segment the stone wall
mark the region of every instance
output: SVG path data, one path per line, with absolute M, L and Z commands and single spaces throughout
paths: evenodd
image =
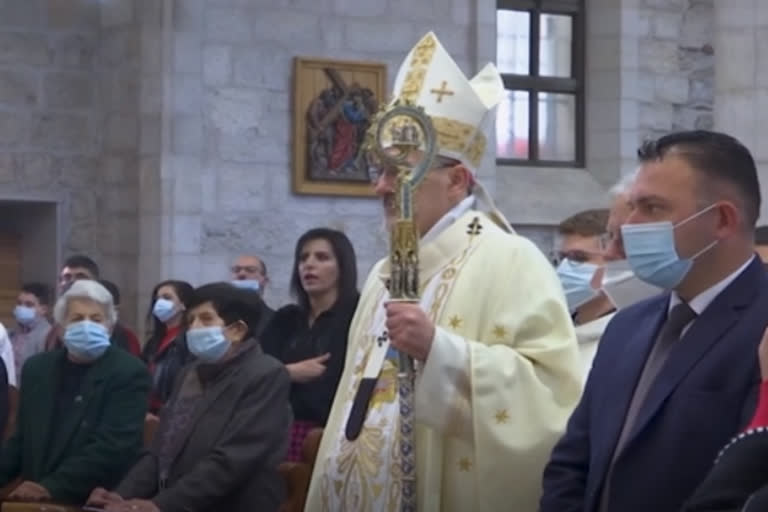
M 765 224 L 768 217 L 768 147 L 764 140 L 765 123 L 768 118 L 768 54 L 765 49 L 768 44 L 768 3 L 762 1 L 732 0 L 726 3 L 717 2 L 715 13 L 716 63 L 717 71 L 715 85 L 716 96 L 715 109 L 715 127 L 738 138 L 750 149 L 757 163 L 763 200 L 760 223 Z
M 697 129 L 709 129 L 713 128 L 714 84 L 714 15 L 713 0 L 642 0 L 637 22 L 647 33 L 639 39 L 639 81 L 637 85 L 639 104 L 639 127 L 642 136 L 659 136 L 674 130 Z
M 381 61 L 388 65 L 390 87 L 404 53 L 428 30 L 434 30 L 468 75 L 496 57 L 495 0 L 109 0 L 22 0 L 0 3 L 0 197 L 46 197 L 62 204 L 63 253 L 85 252 L 100 260 L 107 276 L 123 287 L 125 318 L 131 322 L 147 309 L 151 287 L 164 278 L 182 278 L 195 284 L 227 278 L 230 261 L 239 253 L 252 252 L 265 257 L 273 281 L 266 299 L 276 307 L 289 299 L 287 291 L 294 242 L 304 230 L 323 224 L 345 230 L 357 248 L 361 278 L 384 252 L 379 203 L 373 199 L 296 196 L 291 191 L 292 62 L 295 55 Z M 740 96 L 747 64 L 758 70 L 756 51 L 737 27 L 714 42 L 713 0 L 587 0 L 587 164 L 585 169 L 497 168 L 490 157 L 479 174 L 513 224 L 547 251 L 551 250 L 553 225 L 576 211 L 605 203 L 605 189 L 635 166 L 635 148 L 644 137 L 674 129 L 712 126 L 714 58 L 730 78 L 718 77 L 718 128 L 750 114 L 757 93 L 747 102 Z M 750 117 L 749 135 L 758 134 L 756 118 Z M 722 8 L 720 17 L 733 18 L 731 7 Z M 725 54 L 712 56 L 721 45 Z
M 379 61 L 387 64 L 390 86 L 400 61 L 414 43 L 432 28 L 468 74 L 474 71 L 476 15 L 466 2 L 438 0 L 402 1 L 288 0 L 255 3 L 232 0 L 186 0 L 172 3 L 169 61 L 163 68 L 173 94 L 162 113 L 169 126 L 169 138 L 163 140 L 161 168 L 174 206 L 163 215 L 171 231 L 161 265 L 170 276 L 198 282 L 227 278 L 230 261 L 239 253 L 252 252 L 265 257 L 272 279 L 267 301 L 278 306 L 289 299 L 287 292 L 294 243 L 305 230 L 322 224 L 344 230 L 354 242 L 363 278 L 374 261 L 385 253 L 380 227 L 380 207 L 376 200 L 366 199 L 295 196 L 291 190 L 291 101 L 293 57 L 306 56 Z
M 99 44 L 100 54 L 98 73 L 101 92 L 101 125 L 103 129 L 103 143 L 101 148 L 99 176 L 103 184 L 104 193 L 98 218 L 99 238 L 98 242 L 102 252 L 101 264 L 103 276 L 117 284 L 121 292 L 121 318 L 129 325 L 134 325 L 137 314 L 136 308 L 139 244 L 138 195 L 140 84 L 140 73 L 142 56 L 140 43 L 141 3 L 133 0 L 111 0 L 101 4 L 100 18 L 101 36 Z
M 98 219 L 103 203 L 103 188 L 99 173 L 99 159 L 102 136 L 100 104 L 100 90 L 97 77 L 99 38 L 99 5 L 91 0 L 73 0 L 65 2 L 36 0 L 0 2 L 0 195 L 4 198 L 31 198 L 55 201 L 61 205 L 62 227 L 61 239 L 64 253 L 85 252 L 100 260 L 103 255 L 99 241 Z

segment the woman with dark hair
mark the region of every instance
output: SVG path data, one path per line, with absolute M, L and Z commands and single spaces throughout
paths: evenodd
M 193 297 L 194 288 L 185 281 L 167 280 L 158 284 L 153 290 L 146 323 L 153 326 L 151 334 L 143 350 L 142 357 L 148 366 L 152 380 L 149 409 L 150 414 L 156 415 L 169 397 L 176 377 L 180 370 L 189 361 L 189 353 L 186 346 L 182 324 L 183 317 Z
M 290 399 L 295 418 L 292 428 L 288 460 L 299 460 L 304 439 L 311 429 L 325 425 L 342 372 L 346 355 L 347 333 L 358 301 L 356 257 L 352 244 L 343 232 L 325 228 L 315 228 L 303 234 L 297 241 L 290 288 L 298 304 L 286 306 L 277 311 L 261 338 L 264 350 L 282 361 L 286 366 L 292 381 Z
M 113 492 L 98 488 L 91 493 L 89 505 L 103 508 L 108 512 L 131 511 L 159 512 L 230 511 L 234 512 L 277 511 L 284 496 L 283 481 L 278 471 L 287 449 L 291 412 L 288 403 L 290 379 L 284 366 L 261 351 L 255 337 L 263 307 L 258 293 L 236 288 L 228 283 L 213 283 L 196 289 L 186 316 L 187 333 L 186 344 L 197 360 L 184 368 L 164 409 L 152 445 Z

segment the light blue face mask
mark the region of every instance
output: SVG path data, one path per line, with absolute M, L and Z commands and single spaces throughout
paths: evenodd
M 231 341 L 225 337 L 222 326 L 213 326 L 190 329 L 186 332 L 186 340 L 188 348 L 192 354 L 204 362 L 211 363 L 217 362 L 221 360 L 231 347 Z
M 577 308 L 590 300 L 597 295 L 597 291 L 592 288 L 591 281 L 595 273 L 599 267 L 594 264 L 585 262 L 581 263 L 574 262 L 566 258 L 561 261 L 557 268 L 557 274 L 564 290 L 569 310 L 572 314 Z
M 86 360 L 90 361 L 99 358 L 107 349 L 110 345 L 109 333 L 104 325 L 87 320 L 70 323 L 66 328 L 63 339 L 64 344 L 70 354 L 81 360 Z
M 174 302 L 170 300 L 162 298 L 158 298 L 155 302 L 153 306 L 153 314 L 156 318 L 162 322 L 166 322 L 175 316 L 176 312 L 176 306 Z
M 230 281 L 234 286 L 238 288 L 251 290 L 256 291 L 260 291 L 260 283 L 258 280 L 250 279 L 246 279 L 244 280 L 236 280 Z
M 17 305 L 14 310 L 14 316 L 17 322 L 21 325 L 27 327 L 32 325 L 35 321 L 37 317 L 36 310 L 27 306 Z
M 719 241 L 714 241 L 689 258 L 682 258 L 677 254 L 674 229 L 704 214 L 716 206 L 713 204 L 676 224 L 668 221 L 660 222 L 622 225 L 621 229 L 624 248 L 629 263 L 636 276 L 647 283 L 669 291 L 681 283 L 692 267 L 695 259 L 708 251 L 716 245 Z

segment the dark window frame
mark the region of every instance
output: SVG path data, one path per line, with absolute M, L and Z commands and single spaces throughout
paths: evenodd
M 524 91 L 528 93 L 528 147 L 529 155 L 527 159 L 496 157 L 497 165 L 582 168 L 585 164 L 585 81 L 586 11 L 585 0 L 497 0 L 496 10 L 528 11 L 530 18 L 529 55 L 529 75 L 521 75 L 506 73 L 501 74 L 505 89 Z M 539 143 L 538 139 L 539 111 L 538 93 L 566 93 L 574 95 L 575 105 L 575 159 L 567 161 L 563 160 L 539 160 Z M 572 33 L 571 77 L 548 77 L 538 76 L 539 68 L 539 52 L 540 18 L 541 14 L 568 15 L 573 18 Z

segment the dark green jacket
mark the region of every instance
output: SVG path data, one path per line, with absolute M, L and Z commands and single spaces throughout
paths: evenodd
M 26 362 L 22 378 L 16 433 L 6 442 L 0 453 L 0 486 L 18 478 L 38 483 L 47 489 L 55 502 L 82 504 L 95 487 L 114 487 L 135 461 L 143 443 L 143 427 L 149 392 L 149 378 L 147 370 L 140 360 L 121 349 L 110 347 L 90 368 L 83 379 L 80 392 L 64 418 L 52 425 L 60 369 L 67 354 L 65 348 L 35 355 Z M 63 440 L 54 447 L 50 441 L 52 429 L 58 429 L 63 435 L 54 437 Z

